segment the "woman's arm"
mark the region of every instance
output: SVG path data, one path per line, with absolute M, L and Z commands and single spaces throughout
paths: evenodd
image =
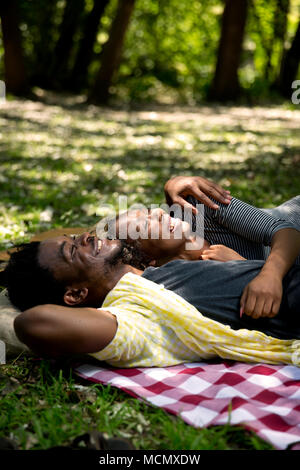
M 290 222 L 273 216 L 247 203 L 236 198 L 232 197 L 231 201 L 229 205 L 220 204 L 220 208 L 217 212 L 207 207 L 205 209 L 205 219 L 218 224 L 231 232 L 236 234 L 245 239 L 257 243 L 261 243 L 266 246 L 271 246 L 273 237 L 277 231 L 286 228 L 295 229 L 295 226 Z
M 55 357 L 68 354 L 76 354 L 97 352 L 105 348 L 115 336 L 117 329 L 117 321 L 114 315 L 107 311 L 93 308 L 76 308 L 54 305 L 40 305 L 27 310 L 16 317 L 14 322 L 14 326 L 17 337 L 33 351 L 39 354 Z
M 218 212 L 206 208 L 206 217 L 209 212 L 211 218 L 215 220 L 221 225 L 234 232 L 246 239 L 266 245 L 271 245 L 271 249 L 270 254 L 264 266 L 259 275 L 248 284 L 244 290 L 240 304 L 240 315 L 244 313 L 254 318 L 265 317 L 274 317 L 279 311 L 282 298 L 282 282 L 285 275 L 294 263 L 300 251 L 300 233 L 292 223 L 276 218 L 265 212 L 233 197 L 229 206 L 221 206 Z
M 223 190 L 219 185 L 201 177 L 192 177 L 179 176 L 169 179 L 164 187 L 165 191 L 166 199 L 169 205 L 176 203 L 182 206 L 192 206 L 195 214 L 197 208 L 184 199 L 191 196 L 201 203 L 205 205 L 205 219 L 222 227 L 250 241 L 270 246 L 274 235 L 279 230 L 285 228 L 295 228 L 291 223 L 275 217 L 245 202 L 230 196 L 229 191 Z
M 295 229 L 284 229 L 276 232 L 272 240 L 270 254 L 259 275 L 250 282 L 244 290 L 240 304 L 241 308 L 240 312 L 256 318 L 263 317 L 274 317 L 279 311 L 282 295 L 282 282 L 284 277 L 292 266 L 300 252 L 300 232 Z
M 244 313 L 254 318 L 265 317 L 263 316 L 274 317 L 279 311 L 280 305 L 282 298 L 282 281 L 284 276 L 292 266 L 300 252 L 300 233 L 292 223 L 272 216 L 257 208 L 233 197 L 229 206 L 220 205 L 220 211 L 213 211 L 207 207 L 205 211 L 205 216 L 210 218 L 229 230 L 241 236 L 245 239 L 271 246 L 271 252 L 263 268 L 258 276 L 250 283 L 246 287 L 241 298 L 240 307 L 240 315 Z

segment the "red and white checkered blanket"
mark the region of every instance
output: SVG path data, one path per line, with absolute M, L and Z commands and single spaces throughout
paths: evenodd
M 75 372 L 84 379 L 104 384 L 110 384 L 121 389 L 129 394 L 142 399 L 169 412 L 179 416 L 187 423 L 196 427 L 205 427 L 224 424 L 243 425 L 271 444 L 278 449 L 284 449 L 291 444 L 300 441 L 300 368 L 293 366 L 277 366 L 261 364 L 247 364 L 236 362 L 225 361 L 210 363 L 187 363 L 176 366 L 161 368 L 147 368 L 119 369 L 87 364 L 80 365 L 75 368 Z

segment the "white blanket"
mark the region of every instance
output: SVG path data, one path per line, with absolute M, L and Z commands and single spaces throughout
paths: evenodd
M 7 291 L 3 290 L 0 294 L 0 340 L 4 342 L 6 346 L 6 355 L 17 355 L 24 351 L 29 351 L 28 347 L 23 343 L 19 341 L 14 331 L 13 324 L 15 317 L 21 312 L 11 304 L 7 295 Z

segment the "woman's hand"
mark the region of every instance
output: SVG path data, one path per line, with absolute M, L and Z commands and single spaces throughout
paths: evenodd
M 300 251 L 300 232 L 293 228 L 285 228 L 277 231 L 272 239 L 271 248 L 271 252 L 266 261 L 261 271 L 245 288 L 241 298 L 240 307 L 240 316 L 244 312 L 248 315 L 254 318 L 265 317 L 274 317 L 279 311 L 283 293 L 282 282 L 284 277 L 295 261 Z
M 243 260 L 247 259 L 245 258 L 240 255 L 235 251 L 223 245 L 211 245 L 210 247 L 202 252 L 201 257 L 204 260 L 213 260 L 225 262 L 229 261 L 238 260 Z
M 244 313 L 256 319 L 260 317 L 267 317 L 271 318 L 277 315 L 279 311 L 283 292 L 282 281 L 281 277 L 276 275 L 275 273 L 268 273 L 260 272 L 245 288 L 242 295 L 240 303 L 240 317 Z
M 171 205 L 176 203 L 183 207 L 192 207 L 193 212 L 197 214 L 197 209 L 190 204 L 184 199 L 188 196 L 193 196 L 201 203 L 213 209 L 219 209 L 219 206 L 209 199 L 208 195 L 221 203 L 225 204 L 229 204 L 231 199 L 230 191 L 224 189 L 219 185 L 201 177 L 196 176 L 194 177 L 178 176 L 168 180 L 164 187 L 167 204 Z

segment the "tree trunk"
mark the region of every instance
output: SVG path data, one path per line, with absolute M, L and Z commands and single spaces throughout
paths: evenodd
M 210 91 L 210 99 L 220 101 L 234 100 L 239 96 L 240 88 L 238 77 L 238 71 L 242 49 L 248 6 L 248 0 L 225 0 L 225 6 L 222 18 L 222 23 L 221 36 L 219 44 L 217 63 L 214 77 L 212 87 Z
M 88 68 L 93 57 L 93 48 L 96 38 L 100 20 L 104 12 L 109 0 L 94 0 L 93 8 L 87 17 L 85 25 L 82 39 L 81 39 L 73 68 L 69 84 L 69 88 L 76 91 L 81 89 L 86 85 Z
M 103 104 L 107 103 L 109 96 L 109 88 L 116 73 L 120 65 L 122 49 L 126 32 L 134 7 L 135 0 L 119 0 L 116 16 L 112 24 L 108 41 L 104 46 L 102 56 L 101 65 L 94 85 L 91 91 L 89 98 L 90 101 L 99 104 Z
M 31 80 L 32 84 L 47 88 L 47 87 L 51 85 L 52 79 L 52 75 L 49 66 L 49 58 L 53 57 L 54 50 L 53 45 L 53 39 L 55 28 L 54 20 L 57 10 L 57 6 L 58 0 L 52 0 L 49 2 L 44 2 L 37 11 L 38 33 L 34 39 L 34 65 L 32 68 L 30 80 Z
M 60 29 L 60 35 L 54 50 L 54 59 L 52 69 L 53 78 L 55 87 L 59 87 L 64 80 L 66 76 L 73 43 L 74 36 L 77 29 L 80 18 L 84 8 L 84 0 L 67 0 Z
M 297 72 L 299 67 L 300 57 L 300 20 L 298 26 L 298 27 L 290 48 L 284 55 L 283 57 L 279 79 L 278 88 L 281 94 L 285 97 L 290 98 L 292 93 L 292 83 L 297 77 Z
M 274 12 L 273 25 L 273 34 L 269 42 L 268 47 L 265 47 L 266 51 L 267 59 L 265 66 L 264 76 L 266 81 L 270 83 L 273 79 L 274 82 L 274 66 L 272 66 L 272 60 L 274 53 L 274 48 L 279 46 L 282 55 L 283 51 L 287 28 L 287 24 L 289 8 L 290 0 L 276 0 L 276 7 Z
M 19 29 L 18 8 L 18 4 L 16 0 L 11 0 L 0 3 L 0 12 L 4 49 L 5 84 L 6 86 L 6 90 L 16 95 L 22 95 L 28 93 L 28 83 L 23 54 L 21 34 Z
M 276 2 L 276 6 L 274 22 L 274 36 L 275 38 L 281 40 L 279 41 L 284 41 L 286 35 L 287 27 L 287 19 L 290 6 L 290 0 L 277 0 Z

